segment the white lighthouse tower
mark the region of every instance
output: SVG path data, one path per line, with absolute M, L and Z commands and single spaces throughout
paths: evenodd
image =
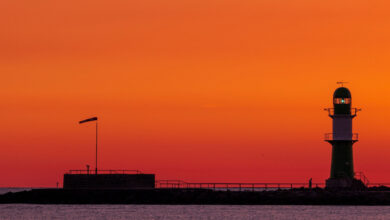
M 353 118 L 355 118 L 357 113 L 361 109 L 353 108 L 351 106 L 352 100 L 351 93 L 348 88 L 341 86 L 334 91 L 333 98 L 333 108 L 326 109 L 333 122 L 333 132 L 325 134 L 325 141 L 329 142 L 332 146 L 332 158 L 330 174 L 330 178 L 326 180 L 326 188 L 345 188 L 358 187 L 364 185 L 360 180 L 355 179 L 355 175 L 353 161 L 353 144 L 358 141 L 358 133 L 353 133 L 352 124 Z

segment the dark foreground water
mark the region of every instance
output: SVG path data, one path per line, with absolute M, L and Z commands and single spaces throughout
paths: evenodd
M 0 207 L 0 219 L 327 219 L 390 219 L 390 207 L 384 206 L 272 206 L 250 206 L 246 205 L 242 206 L 202 205 L 39 205 L 17 204 L 2 204 Z

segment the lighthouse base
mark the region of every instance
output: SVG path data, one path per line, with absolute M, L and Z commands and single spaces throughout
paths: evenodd
M 360 180 L 353 178 L 330 178 L 326 180 L 326 189 L 344 189 L 359 190 L 366 189 L 366 187 L 364 183 Z

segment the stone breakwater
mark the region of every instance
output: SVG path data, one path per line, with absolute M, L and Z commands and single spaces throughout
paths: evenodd
M 217 191 L 202 189 L 164 189 L 142 190 L 75 190 L 53 189 L 39 189 L 0 195 L 0 203 L 22 203 L 45 204 L 201 204 L 252 205 L 390 205 L 390 190 L 377 188 L 363 191 L 330 191 L 318 188 L 316 189 L 300 189 L 269 191 L 256 192 L 248 191 Z

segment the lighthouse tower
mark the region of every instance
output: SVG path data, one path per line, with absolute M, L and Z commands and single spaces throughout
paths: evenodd
M 334 91 L 333 98 L 333 108 L 326 109 L 333 122 L 333 132 L 325 134 L 325 141 L 329 142 L 332 146 L 332 156 L 330 178 L 326 180 L 326 188 L 347 188 L 355 186 L 357 184 L 361 185 L 361 181 L 354 179 L 353 152 L 352 148 L 354 143 L 358 141 L 358 134 L 352 132 L 352 121 L 356 114 L 361 109 L 351 108 L 351 92 L 345 87 L 341 86 Z

